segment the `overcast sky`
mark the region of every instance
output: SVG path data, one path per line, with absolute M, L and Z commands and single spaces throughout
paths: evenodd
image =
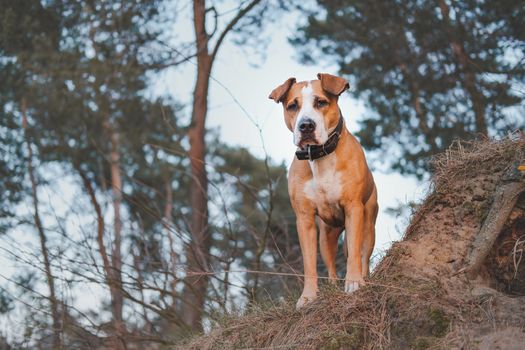
M 246 146 L 252 153 L 262 157 L 265 149 L 272 159 L 279 162 L 283 161 L 289 166 L 294 156 L 295 148 L 292 142 L 292 133 L 286 128 L 283 118 L 282 107 L 268 98 L 270 91 L 289 77 L 296 77 L 298 81 L 315 79 L 318 72 L 337 74 L 337 67 L 327 65 L 322 62 L 309 66 L 302 65 L 297 59 L 297 51 L 286 41 L 294 29 L 295 21 L 293 13 L 274 25 L 269 30 L 271 41 L 265 53 L 266 58 L 261 64 L 261 59 L 249 57 L 245 52 L 230 41 L 226 41 L 219 53 L 213 69 L 209 103 L 210 108 L 207 121 L 207 128 L 219 130 L 222 141 L 234 145 Z M 376 170 L 374 174 L 378 189 L 380 211 L 376 227 L 376 251 L 387 249 L 391 241 L 400 238 L 399 228 L 405 228 L 407 217 L 395 218 L 384 212 L 386 208 L 419 199 L 426 192 L 427 184 L 419 184 L 414 178 Z M 157 81 L 159 94 L 168 92 L 178 100 L 188 106 L 186 112 L 190 113 L 191 94 L 195 78 L 195 61 L 191 61 L 182 67 L 177 67 L 164 75 Z M 363 117 L 365 109 L 363 102 L 353 99 L 350 93 L 344 93 L 339 100 L 343 115 L 351 132 L 358 130 L 356 120 Z M 190 14 L 186 19 L 181 17 L 175 28 L 179 38 L 190 40 L 193 36 Z M 262 135 L 258 134 L 260 127 Z

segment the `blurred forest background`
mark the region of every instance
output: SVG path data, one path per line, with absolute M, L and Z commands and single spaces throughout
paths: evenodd
M 272 40 L 263 33 L 270 26 L 279 26 L 284 14 L 296 19 L 297 29 L 289 39 L 301 64 L 324 62 L 337 65 L 340 74 L 350 81 L 354 96 L 366 104 L 366 117 L 360 120 L 357 135 L 373 159 L 387 164 L 393 171 L 423 177 L 429 172 L 428 158 L 448 147 L 456 138 L 500 137 L 525 126 L 525 2 L 517 0 L 486 1 L 480 0 L 395 1 L 173 0 L 61 0 L 0 0 L 0 254 L 5 265 L 0 270 L 1 348 L 80 349 L 90 348 L 147 349 L 166 348 L 192 333 L 211 326 L 225 313 L 240 311 L 252 303 L 281 299 L 300 289 L 302 264 L 287 192 L 286 166 L 267 157 L 257 157 L 248 149 L 228 144 L 215 130 L 207 130 L 208 98 L 214 65 L 226 40 L 258 56 Z M 167 69 L 186 70 L 190 64 L 195 68 L 191 105 L 182 105 L 177 95 L 155 95 L 150 92 L 156 81 Z M 182 11 L 192 16 L 183 36 L 173 28 Z

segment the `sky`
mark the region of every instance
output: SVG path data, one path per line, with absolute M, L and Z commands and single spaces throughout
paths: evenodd
M 315 79 L 319 72 L 337 74 L 337 68 L 322 62 L 307 66 L 299 63 L 296 49 L 289 44 L 287 39 L 295 30 L 294 26 L 297 22 L 292 13 L 272 24 L 267 33 L 271 40 L 264 53 L 265 59 L 251 57 L 228 39 L 221 48 L 213 68 L 209 99 L 209 110 L 207 118 L 207 128 L 218 131 L 222 141 L 233 145 L 244 146 L 256 155 L 262 157 L 267 153 L 273 160 L 290 165 L 296 148 L 293 144 L 292 134 L 284 124 L 282 106 L 269 99 L 270 91 L 290 77 L 296 77 L 298 81 Z M 391 242 L 399 239 L 407 222 L 407 216 L 395 217 L 385 213 L 385 209 L 420 200 L 428 188 L 427 184 L 418 182 L 414 177 L 376 170 L 373 173 L 378 189 L 380 211 L 376 226 L 376 246 L 375 253 L 380 253 L 389 247 Z M 191 61 L 183 66 L 168 71 L 157 80 L 157 92 L 172 95 L 179 101 L 189 106 L 195 78 L 195 61 Z M 351 93 L 345 93 L 340 98 L 339 103 L 350 132 L 358 131 L 357 121 L 362 118 L 366 110 L 364 103 L 351 97 Z M 183 16 L 174 28 L 180 39 L 192 40 L 191 14 L 185 20 Z M 191 112 L 188 106 L 186 113 Z

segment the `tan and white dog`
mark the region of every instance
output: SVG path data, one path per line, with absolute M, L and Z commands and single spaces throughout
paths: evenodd
M 303 292 L 297 303 L 298 308 L 315 299 L 318 291 L 317 274 L 317 238 L 316 215 L 318 218 L 320 251 L 331 281 L 335 282 L 337 277 L 335 261 L 339 235 L 345 230 L 345 252 L 347 252 L 347 269 L 345 279 L 345 291 L 351 293 L 357 290 L 369 272 L 369 261 L 375 242 L 375 223 L 378 210 L 376 186 L 366 161 L 362 147 L 354 136 L 346 129 L 338 104 L 338 96 L 350 87 L 348 82 L 342 78 L 327 74 L 318 74 L 318 80 L 297 82 L 295 78 L 290 78 L 271 92 L 269 98 L 283 104 L 285 123 L 293 134 L 293 140 L 298 149 L 289 171 L 288 183 L 291 202 L 296 215 L 297 227 L 303 259 L 305 280 Z

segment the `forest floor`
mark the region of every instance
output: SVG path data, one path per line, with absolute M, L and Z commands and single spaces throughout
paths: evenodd
M 377 266 L 365 286 L 349 296 L 336 288 L 325 288 L 316 301 L 296 312 L 293 302 L 284 302 L 262 308 L 252 307 L 242 315 L 230 316 L 206 334 L 193 338 L 180 347 L 186 349 L 379 349 L 524 349 L 525 338 L 525 172 L 520 165 L 525 165 L 525 136 L 519 133 L 499 141 L 456 142 L 447 152 L 433 159 L 432 191 L 416 210 L 402 240 L 395 243 Z

